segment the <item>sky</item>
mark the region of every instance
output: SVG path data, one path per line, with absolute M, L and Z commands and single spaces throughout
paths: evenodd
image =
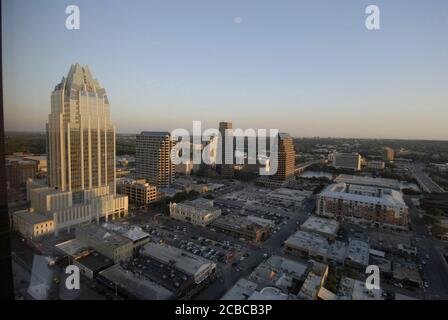
M 448 140 L 448 1 L 444 0 L 290 0 L 68 0 L 4 0 L 2 9 L 3 73 L 5 129 L 9 131 L 44 131 L 50 108 L 51 92 L 73 63 L 88 64 L 94 76 L 106 90 L 111 104 L 111 117 L 119 133 L 135 133 L 145 130 L 172 130 L 176 128 L 192 129 L 192 120 L 201 120 L 204 128 L 218 127 L 218 121 L 230 121 L 238 128 L 274 128 L 297 137 L 344 137 Z M 370 3 L 380 7 L 380 30 L 367 30 L 365 9 Z M 67 30 L 65 7 L 74 4 L 80 8 L 80 30 Z

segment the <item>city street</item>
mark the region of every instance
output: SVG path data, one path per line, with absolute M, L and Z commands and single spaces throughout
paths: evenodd
M 418 210 L 411 200 L 411 197 L 405 195 L 405 201 L 409 208 L 411 223 L 413 230 L 415 234 L 414 241 L 418 249 L 420 259 L 428 254 L 429 258 L 427 262 L 423 267 L 423 278 L 429 283 L 428 294 L 434 298 L 448 298 L 448 265 L 442 253 L 444 247 L 448 246 L 447 242 L 440 241 L 432 238 L 427 229 L 424 223 L 418 214 Z
M 426 166 L 422 163 L 416 163 L 412 171 L 415 177 L 421 186 L 426 192 L 433 193 L 444 192 L 445 190 L 437 184 L 424 172 Z

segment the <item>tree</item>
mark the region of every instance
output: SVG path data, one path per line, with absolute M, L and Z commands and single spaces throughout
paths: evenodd
M 443 215 L 444 211 L 439 208 L 430 208 L 427 210 L 427 214 L 434 216 L 435 216 L 439 217 Z
M 422 219 L 424 223 L 428 225 L 435 226 L 440 224 L 440 218 L 430 215 L 424 215 Z
M 448 233 L 448 228 L 438 225 L 431 227 L 431 231 L 433 235 L 434 236 L 440 238 Z

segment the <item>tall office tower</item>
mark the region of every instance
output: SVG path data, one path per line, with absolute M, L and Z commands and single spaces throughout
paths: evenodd
M 234 140 L 233 133 L 233 128 L 232 123 L 228 122 L 219 122 L 219 131 L 221 135 L 221 162 L 222 164 L 218 166 L 221 176 L 228 178 L 232 178 L 234 175 L 234 150 L 226 150 L 226 143 L 229 139 Z
M 391 147 L 386 147 L 385 149 L 384 160 L 388 162 L 393 161 L 394 159 L 394 149 L 390 148 Z
M 171 150 L 173 146 L 173 141 L 169 132 L 141 132 L 136 138 L 136 171 L 138 179 L 145 179 L 148 183 L 156 186 L 159 188 L 164 188 L 169 187 L 174 183 L 175 173 L 175 166 L 171 161 Z
M 294 178 L 295 168 L 295 151 L 292 137 L 287 133 L 278 133 L 278 158 L 277 171 L 274 175 L 273 178 L 277 180 L 286 181 Z
M 60 83 L 56 85 L 51 95 L 51 113 L 48 118 L 47 129 L 48 167 L 49 185 L 62 191 L 77 191 L 99 187 L 108 187 L 110 193 L 115 193 L 115 127 L 110 123 L 109 104 L 105 89 L 101 87 L 98 81 L 93 78 L 88 67 L 76 64 L 71 66 L 67 77 L 63 77 Z

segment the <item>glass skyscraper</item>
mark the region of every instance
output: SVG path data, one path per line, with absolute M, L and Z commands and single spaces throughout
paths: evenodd
M 109 186 L 109 193 L 115 193 L 115 128 L 110 122 L 109 104 L 105 89 L 101 87 L 98 81 L 93 78 L 88 67 L 77 64 L 71 66 L 67 77 L 63 77 L 60 83 L 56 85 L 51 95 L 51 113 L 48 120 L 47 129 L 48 163 L 48 180 L 50 187 L 56 188 L 62 191 L 70 191 L 74 192 L 86 189 Z

